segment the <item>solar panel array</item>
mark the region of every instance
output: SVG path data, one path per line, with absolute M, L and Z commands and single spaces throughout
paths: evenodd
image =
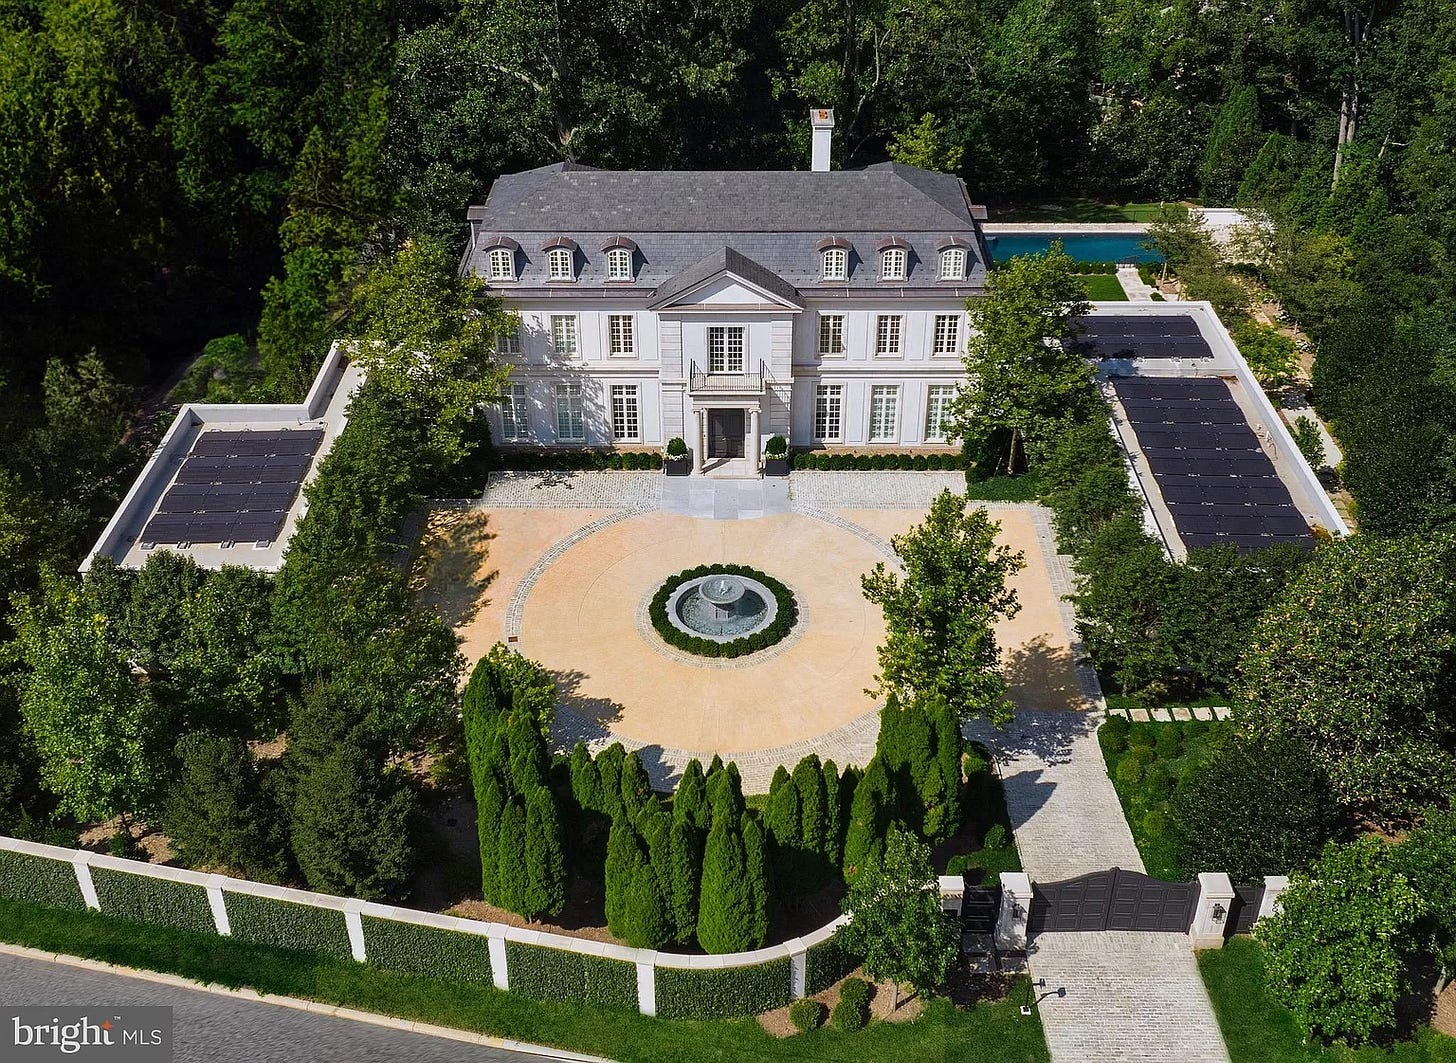
M 1185 314 L 1138 316 L 1101 315 L 1086 316 L 1078 320 L 1079 335 L 1072 341 L 1076 348 L 1088 356 L 1101 359 L 1120 358 L 1154 358 L 1159 359 L 1211 357 L 1212 351 L 1193 318 Z
M 1118 377 L 1111 381 L 1181 538 L 1188 548 L 1228 544 L 1247 550 L 1282 543 L 1312 543 L 1311 531 L 1226 385 L 1222 380 L 1142 377 Z
M 285 429 L 256 431 L 201 431 L 173 482 L 140 536 L 143 544 L 270 542 L 277 539 L 325 433 L 319 429 Z

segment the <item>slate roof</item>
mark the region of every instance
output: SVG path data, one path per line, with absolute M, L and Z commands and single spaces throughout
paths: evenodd
M 776 274 L 729 247 L 724 247 L 689 267 L 681 273 L 658 286 L 648 304 L 650 308 L 669 304 L 676 298 L 724 272 L 731 272 L 746 281 L 777 295 L 796 306 L 804 305 L 796 289 Z
M 859 170 L 807 171 L 606 171 L 564 162 L 498 178 L 484 204 L 469 209 L 473 240 L 461 267 L 484 275 L 485 250 L 497 236 L 518 241 L 517 282 L 497 285 L 501 293 L 545 288 L 564 296 L 624 292 L 641 296 L 679 276 L 718 251 L 729 248 L 802 292 L 935 290 L 963 296 L 983 287 L 988 258 L 978 223 L 985 212 L 971 205 L 961 179 L 889 162 Z M 968 238 L 972 248 L 965 282 L 943 282 L 938 279 L 937 242 L 952 234 Z M 621 234 L 636 242 L 634 283 L 605 282 L 604 238 Z M 564 236 L 580 245 L 575 282 L 547 282 L 544 243 Z M 909 270 L 906 282 L 883 283 L 878 280 L 876 244 L 897 236 L 909 244 Z M 821 282 L 818 244 L 825 236 L 843 236 L 851 245 L 848 281 Z

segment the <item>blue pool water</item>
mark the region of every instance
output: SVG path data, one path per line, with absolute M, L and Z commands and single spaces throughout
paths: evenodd
M 1162 257 L 1142 247 L 1145 236 L 1134 234 L 1099 235 L 1095 234 L 1012 234 L 996 235 L 988 234 L 986 238 L 993 260 L 999 263 L 1018 255 L 1044 253 L 1054 240 L 1061 240 L 1067 253 L 1075 260 L 1083 262 L 1159 262 Z

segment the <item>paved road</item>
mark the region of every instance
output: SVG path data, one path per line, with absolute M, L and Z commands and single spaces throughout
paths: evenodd
M 0 1003 L 15 1005 L 110 1005 L 153 1004 L 174 1006 L 175 1063 L 298 1063 L 302 1061 L 364 1063 L 403 1060 L 413 1063 L 542 1063 L 544 1057 L 460 1042 L 194 990 L 181 989 L 106 972 L 86 970 L 40 960 L 0 955 Z

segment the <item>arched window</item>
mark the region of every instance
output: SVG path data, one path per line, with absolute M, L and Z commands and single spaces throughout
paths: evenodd
M 607 281 L 629 281 L 633 279 L 632 264 L 632 252 L 625 248 L 613 248 L 607 252 Z
M 940 280 L 964 280 L 966 275 L 966 266 L 967 258 L 965 249 L 957 247 L 951 247 L 942 251 L 940 255 Z
M 567 247 L 556 247 L 548 251 L 548 274 L 550 280 L 570 280 L 574 279 L 572 264 L 572 253 Z
M 847 252 L 844 248 L 832 247 L 823 251 L 823 279 L 837 281 L 847 279 Z
M 508 247 L 495 247 L 490 250 L 488 257 L 488 278 L 492 280 L 515 280 L 514 259 L 514 252 Z
M 906 279 L 907 258 L 906 251 L 902 248 L 888 248 L 881 255 L 881 281 L 902 281 Z

